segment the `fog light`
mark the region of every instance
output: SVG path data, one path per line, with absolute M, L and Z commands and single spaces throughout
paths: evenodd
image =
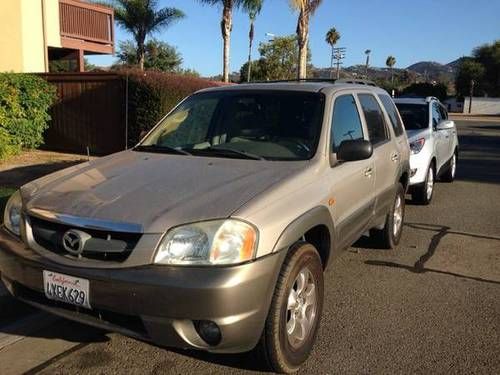
M 220 329 L 216 323 L 212 321 L 208 321 L 202 320 L 204 321 L 195 321 L 194 323 L 196 330 L 202 339 L 208 344 L 212 346 L 219 344 L 222 338 Z
M 413 168 L 415 169 L 410 169 L 410 177 L 416 176 L 415 175 L 417 172 L 417 168 Z

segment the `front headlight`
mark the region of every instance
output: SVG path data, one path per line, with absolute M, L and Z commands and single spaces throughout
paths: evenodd
M 420 138 L 410 143 L 410 149 L 412 153 L 413 154 L 417 154 L 421 151 L 425 144 L 425 138 Z
M 21 215 L 22 209 L 22 201 L 20 192 L 16 191 L 10 198 L 7 203 L 4 213 L 4 224 L 7 229 L 13 233 L 19 236 L 20 234 Z
M 224 265 L 241 263 L 253 259 L 257 243 L 257 230 L 249 224 L 238 220 L 229 219 L 203 222 L 191 224 L 174 228 L 168 232 L 159 245 L 153 263 L 160 264 L 183 265 Z

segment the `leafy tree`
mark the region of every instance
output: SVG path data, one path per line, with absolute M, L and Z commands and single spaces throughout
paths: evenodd
M 144 50 L 144 58 L 143 67 L 147 69 L 152 69 L 162 71 L 170 72 L 178 70 L 182 63 L 182 59 L 176 48 L 164 42 L 153 39 L 145 43 Z M 130 41 L 119 42 L 119 49 L 117 53 L 118 61 L 119 65 L 133 66 L 138 59 L 137 55 L 137 51 L 133 42 Z
M 114 9 L 114 14 L 117 24 L 134 36 L 137 61 L 136 62 L 143 71 L 145 63 L 146 47 L 145 42 L 147 37 L 158 31 L 169 27 L 174 22 L 185 17 L 184 13 L 179 9 L 167 7 L 159 9 L 158 4 L 158 0 L 113 0 L 111 5 Z
M 259 48 L 259 52 L 261 56 L 262 63 L 265 74 L 265 79 L 270 80 L 280 80 L 296 78 L 299 70 L 298 62 L 297 58 L 298 54 L 298 48 L 297 37 L 291 34 L 290 36 L 278 37 L 269 42 L 260 44 Z M 310 63 L 310 59 L 311 55 L 309 49 L 306 49 L 307 54 L 306 65 Z
M 322 2 L 322 0 L 290 0 L 291 7 L 299 13 L 296 30 L 297 34 L 297 39 L 299 50 L 299 59 L 297 72 L 299 80 L 307 77 L 308 54 L 309 26 L 310 18 L 315 12 Z
M 393 56 L 391 55 L 387 57 L 386 62 L 386 66 L 390 68 L 391 76 L 391 85 L 395 84 L 394 83 L 394 75 L 393 68 L 396 63 L 396 58 Z
M 59 59 L 57 60 L 53 60 L 49 61 L 49 72 L 77 72 L 77 61 L 74 59 Z M 97 67 L 89 62 L 85 57 L 84 62 L 84 71 L 92 71 L 97 69 Z
M 462 97 L 469 96 L 471 87 L 471 82 L 474 81 L 475 85 L 475 94 L 484 95 L 483 84 L 485 74 L 485 70 L 484 66 L 480 63 L 471 58 L 464 58 L 459 65 L 455 81 L 455 84 L 457 96 Z
M 223 78 L 224 82 L 229 82 L 229 74 L 230 66 L 229 68 L 230 48 L 230 37 L 232 29 L 232 17 L 233 9 L 240 6 L 242 4 L 242 0 L 198 0 L 202 3 L 214 6 L 218 5 L 222 5 L 223 11 L 222 10 L 221 30 L 223 41 Z
M 266 64 L 264 59 L 257 60 L 251 61 L 251 68 L 252 72 L 251 77 L 252 81 L 263 81 L 267 80 L 267 73 L 265 64 Z M 249 62 L 245 62 L 240 69 L 240 82 L 246 82 L 248 77 L 249 66 Z
M 247 82 L 250 82 L 251 76 L 252 60 L 252 49 L 254 37 L 254 23 L 258 14 L 260 13 L 263 4 L 263 0 L 243 0 L 243 8 L 248 14 L 250 22 L 249 37 L 249 51 L 247 67 L 246 72 Z
M 473 51 L 473 55 L 476 62 L 482 65 L 484 70 L 481 85 L 484 91 L 490 96 L 500 97 L 500 39 L 490 44 L 486 44 L 477 48 Z M 479 69 L 476 65 L 475 70 Z

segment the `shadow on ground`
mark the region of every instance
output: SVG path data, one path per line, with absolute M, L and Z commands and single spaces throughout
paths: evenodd
M 33 180 L 62 169 L 70 167 L 85 161 L 86 160 L 79 160 L 77 161 L 68 161 L 48 162 L 48 163 L 20 166 L 0 171 L 0 186 L 17 188 Z
M 425 273 L 429 272 L 443 274 L 481 282 L 483 282 L 500 285 L 500 282 L 477 277 L 468 276 L 445 271 L 426 268 L 425 265 L 432 257 L 435 253 L 442 239 L 449 234 L 453 234 L 497 241 L 500 243 L 500 238 L 496 237 L 456 231 L 452 230 L 450 227 L 423 223 L 406 223 L 405 226 L 415 229 L 430 231 L 435 232 L 431 239 L 430 243 L 425 254 L 424 254 L 417 260 L 413 266 L 388 261 L 370 260 L 365 261 L 365 264 L 375 266 L 379 266 L 404 269 L 414 273 Z

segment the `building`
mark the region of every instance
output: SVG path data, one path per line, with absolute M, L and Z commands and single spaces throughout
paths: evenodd
M 78 0 L 0 0 L 0 72 L 49 72 L 54 61 L 65 61 L 74 71 L 84 71 L 84 56 L 95 54 L 114 54 L 114 14 L 111 8 Z

